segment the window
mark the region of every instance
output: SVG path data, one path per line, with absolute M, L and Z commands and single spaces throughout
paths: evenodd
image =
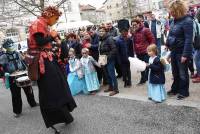
M 15 29 L 9 29 L 6 31 L 6 35 L 9 37 L 14 36 L 18 36 L 18 31 Z
M 164 7 L 164 3 L 165 2 L 161 1 L 157 4 L 159 5 L 159 9 L 165 8 Z
M 120 4 L 116 3 L 116 7 L 119 7 L 119 5 Z

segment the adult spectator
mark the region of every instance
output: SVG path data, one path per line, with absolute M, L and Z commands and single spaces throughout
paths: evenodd
M 108 34 L 113 37 L 114 37 L 114 41 L 118 35 L 118 30 L 114 27 L 113 26 L 111 21 L 108 21 L 106 24 L 106 29 L 108 30 Z M 117 78 L 121 78 L 122 76 L 122 70 L 120 66 L 119 59 L 118 55 L 115 60 L 115 66 L 117 74 Z
M 81 58 L 81 52 L 82 46 L 78 40 L 77 35 L 73 33 L 69 33 L 71 34 L 68 34 L 68 47 L 69 49 L 72 48 L 75 50 L 76 56 L 77 58 Z
M 189 82 L 188 63 L 189 61 L 192 57 L 192 52 L 193 32 L 193 21 L 191 17 L 187 15 L 187 8 L 184 2 L 180 0 L 176 0 L 176 1 L 171 2 L 169 6 L 170 13 L 174 18 L 170 26 L 170 29 L 166 45 L 171 51 L 171 58 L 172 72 L 174 79 L 171 89 L 168 93 L 169 96 L 172 96 L 178 94 L 177 99 L 181 100 L 189 96 Z
M 100 44 L 99 48 L 100 52 L 100 55 L 106 55 L 107 57 L 107 63 L 104 67 L 104 69 L 106 73 L 108 76 L 109 87 L 106 91 L 105 89 L 104 92 L 110 92 L 109 96 L 112 96 L 119 93 L 118 86 L 117 77 L 116 79 L 115 72 L 115 67 L 114 69 L 116 55 L 117 53 L 117 49 L 112 36 L 110 36 L 107 32 L 107 31 L 106 27 L 101 27 L 99 28 Z
M 144 20 L 144 16 L 142 14 L 138 14 L 136 17 L 136 19 L 140 19 L 143 23 L 146 28 L 150 28 L 149 27 L 148 21 Z
M 131 38 L 132 37 L 129 37 L 128 33 L 130 25 L 129 26 L 129 21 L 124 19 L 120 20 L 119 19 L 118 26 L 119 30 L 121 34 L 116 40 L 116 45 L 118 49 L 118 56 L 120 60 L 120 64 L 122 69 L 123 78 L 124 82 L 124 86 L 125 88 L 127 87 L 131 87 L 132 83 L 131 82 L 131 78 L 130 63 L 128 59 L 128 57 L 132 57 L 134 56 L 133 49 L 133 42 Z
M 135 53 L 139 59 L 147 63 L 148 63 L 149 59 L 149 57 L 147 53 L 147 47 L 151 44 L 155 43 L 155 40 L 153 35 L 150 30 L 150 29 L 144 27 L 143 22 L 139 19 L 133 19 L 131 23 L 132 25 L 133 30 L 131 31 L 133 31 L 132 36 L 133 34 L 134 44 L 133 42 L 134 46 L 134 49 Z M 146 71 L 141 72 L 141 78 L 139 83 L 137 84 L 139 85 L 144 84 L 148 79 L 148 69 L 144 70 Z
M 196 48 L 195 50 L 194 59 L 196 66 L 197 73 L 195 74 L 193 78 L 195 78 L 191 81 L 194 83 L 200 83 L 200 48 Z M 200 8 L 199 10 L 198 8 L 196 15 L 196 20 L 194 21 L 197 21 L 193 24 L 195 24 L 194 27 L 196 30 L 196 34 L 198 34 L 197 31 L 198 29 L 200 34 Z M 199 33 L 199 35 L 196 36 L 199 36 L 200 35 Z
M 90 27 L 88 27 L 87 30 L 87 32 L 90 36 L 90 44 L 91 44 L 89 48 L 88 49 L 90 50 L 90 54 L 97 62 L 99 59 L 99 36 L 96 32 L 94 28 Z M 97 70 L 98 79 L 101 84 L 102 81 L 103 73 L 103 69 L 96 66 L 95 65 L 96 72 Z M 105 77 L 104 76 L 104 81 L 103 79 L 104 84 L 107 84 L 107 81 Z
M 161 51 L 161 37 L 164 32 L 164 25 L 160 22 L 162 21 L 157 20 L 154 14 L 151 14 L 151 21 L 149 23 L 149 27 L 154 36 L 154 37 L 156 41 L 156 45 L 158 49 L 158 54 L 160 57 Z
M 108 30 L 108 34 L 113 37 L 119 36 L 118 35 L 118 33 L 116 28 L 114 27 L 113 26 L 111 21 L 108 21 L 106 24 L 106 29 Z

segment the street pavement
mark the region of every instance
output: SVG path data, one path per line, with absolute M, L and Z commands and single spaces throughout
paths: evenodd
M 62 134 L 200 134 L 200 91 L 199 84 L 194 84 L 190 83 L 190 97 L 184 100 L 179 101 L 174 97 L 168 97 L 166 101 L 161 104 L 155 104 L 147 99 L 147 85 L 138 86 L 136 85 L 140 78 L 140 74 L 136 72 L 132 72 L 132 88 L 124 88 L 123 83 L 121 79 L 118 80 L 120 93 L 113 97 L 108 97 L 108 93 L 102 91 L 108 87 L 102 86 L 100 91 L 96 96 L 86 95 L 79 95 L 75 97 L 78 106 L 72 113 L 75 119 L 73 123 L 67 126 L 61 123 L 55 126 L 62 131 Z M 23 104 L 23 112 L 21 117 L 17 119 L 13 117 L 10 91 L 5 88 L 0 80 L 0 134 L 54 134 L 51 129 L 46 129 L 43 120 L 41 116 L 39 107 L 34 108 L 30 108 L 22 90 Z M 173 80 L 170 71 L 166 75 L 166 90 L 169 91 Z M 35 97 L 38 101 L 38 90 L 36 86 L 34 86 Z
M 61 123 L 55 126 L 62 131 L 62 134 L 200 134 L 200 110 L 196 108 L 189 107 L 183 106 L 170 106 L 164 103 L 162 104 L 155 104 L 152 102 L 147 102 L 111 97 L 107 97 L 99 95 L 92 96 L 90 95 L 79 95 L 75 97 L 78 106 L 72 113 L 75 119 L 73 123 L 67 126 Z M 54 134 L 51 129 L 46 129 L 44 125 L 43 120 L 41 116 L 39 107 L 34 108 L 30 108 L 27 103 L 24 93 L 22 93 L 23 99 L 23 115 L 19 118 L 13 118 L 12 112 L 10 92 L 3 88 L 0 88 L 0 134 Z M 35 86 L 34 90 L 36 98 L 38 98 L 38 91 Z

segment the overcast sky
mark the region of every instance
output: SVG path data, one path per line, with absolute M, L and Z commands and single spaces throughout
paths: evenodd
M 106 0 L 79 0 L 81 4 L 89 4 L 94 6 L 98 8 L 99 8 L 103 5 L 101 4 Z

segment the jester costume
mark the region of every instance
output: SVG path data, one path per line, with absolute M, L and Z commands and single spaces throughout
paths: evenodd
M 40 51 L 39 65 L 40 77 L 37 82 L 38 83 L 40 108 L 46 127 L 48 128 L 58 123 L 65 123 L 67 124 L 72 122 L 73 118 L 71 114 L 70 114 L 76 106 L 76 104 L 73 98 L 69 89 L 69 87 L 65 77 L 59 65 L 52 52 L 52 47 L 51 43 L 55 40 L 50 36 L 50 33 L 46 19 L 42 17 L 41 17 L 34 21 L 29 28 L 29 42 L 28 46 L 29 50 L 27 51 Z

